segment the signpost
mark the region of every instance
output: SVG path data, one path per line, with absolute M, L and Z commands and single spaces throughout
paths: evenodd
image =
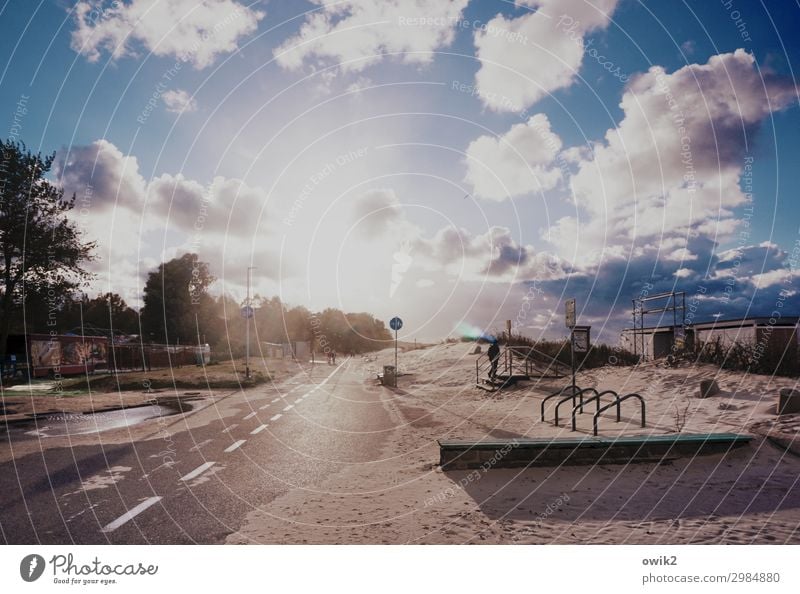
M 403 324 L 402 320 L 396 316 L 391 319 L 389 324 L 391 329 L 395 331 L 395 373 L 397 373 L 398 357 L 398 331 L 402 328 Z
M 572 331 L 574 339 L 573 341 L 575 353 L 587 353 L 590 346 L 590 326 L 579 326 L 575 325 Z
M 510 348 L 512 344 L 512 321 L 507 319 L 506 324 L 506 361 L 505 363 L 508 377 L 510 378 L 513 374 L 513 368 L 512 349 Z
M 565 301 L 565 321 L 567 328 L 572 329 L 576 324 L 576 300 L 572 298 Z
M 250 346 L 250 321 L 254 316 L 254 310 L 251 303 L 250 294 L 250 283 L 251 271 L 257 267 L 251 266 L 247 268 L 247 292 L 246 303 L 241 309 L 241 314 L 246 320 L 246 356 L 245 363 L 246 379 L 250 380 L 249 354 Z
M 573 329 L 576 322 L 576 300 L 573 298 L 565 300 L 565 326 L 570 329 L 570 345 L 571 365 L 572 389 L 573 399 L 576 388 L 575 369 L 575 342 Z
M 587 353 L 590 347 L 590 330 L 591 326 L 578 326 L 576 323 L 576 300 L 572 298 L 565 301 L 565 324 L 570 330 L 571 363 L 572 379 L 572 390 L 574 395 L 576 388 L 576 382 L 575 353 Z

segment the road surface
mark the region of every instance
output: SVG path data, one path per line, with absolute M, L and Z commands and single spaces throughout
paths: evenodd
M 58 420 L 38 435 L 13 428 L 0 434 L 0 540 L 8 544 L 142 544 L 221 543 L 241 526 L 249 512 L 294 489 L 310 489 L 347 465 L 366 462 L 377 456 L 393 428 L 390 398 L 381 390 L 369 387 L 363 367 L 349 360 L 336 367 L 323 364 L 308 368 L 280 386 L 267 386 L 233 393 L 197 404 L 195 410 L 173 416 L 158 417 L 130 427 L 112 429 L 91 435 L 57 435 Z

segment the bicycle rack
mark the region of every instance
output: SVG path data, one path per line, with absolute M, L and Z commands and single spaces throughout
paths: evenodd
M 631 393 L 621 397 L 617 397 L 614 401 L 605 405 L 597 410 L 593 417 L 593 432 L 594 436 L 598 436 L 598 418 L 600 413 L 616 405 L 617 407 L 617 417 L 616 422 L 620 422 L 621 418 L 620 411 L 620 404 L 624 401 L 630 398 L 636 398 L 640 401 L 641 407 L 641 426 L 646 427 L 646 407 L 644 399 L 639 395 L 635 393 Z
M 571 414 L 572 422 L 572 431 L 577 431 L 576 424 L 576 412 L 579 411 L 582 415 L 584 406 L 589 404 L 593 401 L 595 401 L 597 411 L 600 411 L 600 405 L 601 407 L 600 398 L 606 394 L 613 394 L 616 400 L 611 404 L 617 403 L 618 407 L 618 416 L 619 414 L 619 396 L 614 390 L 606 390 L 598 393 L 596 390 L 595 395 L 584 401 L 582 400 L 578 405 L 574 407 Z
M 554 423 L 557 427 L 559 424 L 559 407 L 565 402 L 572 399 L 572 404 L 573 408 L 582 408 L 584 404 L 583 394 L 587 392 L 593 392 L 597 395 L 597 390 L 592 387 L 589 388 L 581 389 L 570 397 L 563 398 L 557 403 L 555 408 Z M 576 407 L 575 400 L 576 395 L 579 399 L 579 403 Z
M 580 391 L 580 387 L 576 386 L 569 385 L 549 395 L 542 400 L 540 410 L 541 408 L 541 421 L 544 422 L 545 420 L 545 408 L 547 401 L 558 396 L 562 395 L 565 391 L 570 390 L 572 394 L 572 399 Z

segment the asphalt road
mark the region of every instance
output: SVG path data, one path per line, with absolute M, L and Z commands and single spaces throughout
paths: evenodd
M 279 386 L 262 387 L 199 403 L 195 410 L 172 416 L 158 417 L 130 427 L 113 429 L 90 436 L 35 436 L 16 429 L 0 433 L 3 462 L 0 466 L 0 540 L 8 544 L 97 544 L 115 543 L 134 544 L 219 543 L 241 526 L 247 513 L 296 488 L 313 489 L 320 481 L 349 464 L 362 463 L 377 455 L 392 429 L 388 404 L 380 391 L 367 387 L 363 368 L 348 360 L 337 367 L 319 364 Z

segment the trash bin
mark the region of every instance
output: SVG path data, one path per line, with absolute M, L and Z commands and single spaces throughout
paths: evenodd
M 396 370 L 395 366 L 389 365 L 383 365 L 383 377 L 382 382 L 384 386 L 397 387 Z

